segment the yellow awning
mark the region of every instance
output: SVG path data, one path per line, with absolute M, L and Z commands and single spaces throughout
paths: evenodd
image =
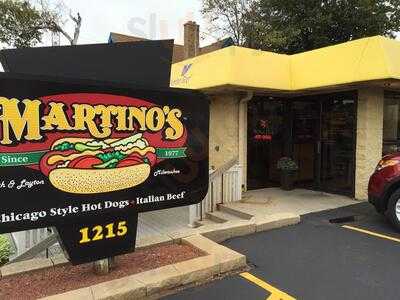
M 379 36 L 375 36 L 293 55 L 286 55 L 234 46 L 219 50 L 174 64 L 171 71 L 171 87 L 195 89 L 208 89 L 226 86 L 233 86 L 282 91 L 292 91 L 341 85 L 366 81 L 388 79 L 400 79 L 400 42 Z

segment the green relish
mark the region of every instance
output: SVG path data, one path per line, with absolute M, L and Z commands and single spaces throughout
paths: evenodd
M 113 152 L 101 153 L 96 155 L 96 157 L 97 157 L 102 160 L 102 161 L 106 163 L 107 162 L 111 160 L 116 159 L 118 162 L 122 160 L 128 156 L 124 155 L 121 151 L 115 151 Z
M 58 151 L 62 151 L 73 150 L 75 149 L 75 145 L 72 143 L 66 141 L 59 144 L 54 147 L 54 150 Z

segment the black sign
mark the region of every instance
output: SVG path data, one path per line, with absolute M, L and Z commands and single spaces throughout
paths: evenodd
M 42 47 L 0 50 L 0 60 L 3 65 L 6 72 L 35 75 L 54 76 L 61 76 L 65 78 L 99 80 L 104 81 L 133 83 L 137 86 L 163 87 L 168 88 L 170 83 L 171 64 L 173 48 L 173 40 L 166 40 L 162 41 L 155 41 L 135 42 L 111 44 L 98 44 L 71 46 Z
M 0 75 L 0 193 L 2 201 L 0 208 L 0 233 L 52 226 L 56 226 L 73 263 L 80 263 L 130 251 L 134 246 L 136 232 L 137 213 L 199 203 L 205 196 L 208 189 L 208 131 L 209 113 L 208 102 L 200 92 L 175 89 L 143 89 L 126 85 L 77 80 L 59 80 L 46 77 L 18 76 L 5 73 Z

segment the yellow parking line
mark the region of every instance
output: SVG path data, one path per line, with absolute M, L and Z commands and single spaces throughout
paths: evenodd
M 271 293 L 271 295 L 266 299 L 269 300 L 296 300 L 296 299 L 280 290 L 276 288 L 262 280 L 251 274 L 247 272 L 245 272 L 240 274 L 242 277 L 257 285 L 258 286 Z
M 381 234 L 367 230 L 363 229 L 348 225 L 344 225 L 341 227 L 345 228 L 363 233 L 373 236 L 389 240 L 397 242 L 400 242 L 400 240 L 399 238 L 395 238 L 387 235 Z
M 279 300 L 286 299 L 281 297 L 281 296 L 275 294 L 271 294 L 268 298 L 265 299 L 268 300 Z

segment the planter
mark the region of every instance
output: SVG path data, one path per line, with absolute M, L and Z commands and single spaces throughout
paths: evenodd
M 281 189 L 284 190 L 289 191 L 294 189 L 294 185 L 296 177 L 296 172 L 294 171 L 281 171 L 281 178 L 280 176 L 281 182 Z

